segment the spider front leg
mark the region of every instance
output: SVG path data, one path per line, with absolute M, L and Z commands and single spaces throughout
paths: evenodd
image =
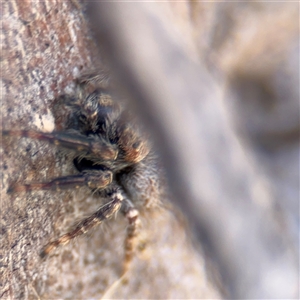
M 137 247 L 137 244 L 138 230 L 141 222 L 139 217 L 139 213 L 138 211 L 128 199 L 125 199 L 123 203 L 122 210 L 123 213 L 127 219 L 129 224 L 127 228 L 127 233 L 124 244 L 124 249 L 125 251 L 123 265 L 122 276 L 126 274 L 129 269 Z
M 64 189 L 69 189 L 73 187 L 78 188 L 85 185 L 92 189 L 101 189 L 105 187 L 112 182 L 113 175 L 111 171 L 107 170 L 85 170 L 81 174 L 62 177 L 56 178 L 49 182 L 34 183 L 26 184 L 15 184 L 9 187 L 7 191 L 8 193 L 19 192 L 26 192 L 36 190 L 56 190 L 58 191 Z
M 117 212 L 120 208 L 122 204 L 123 198 L 121 192 L 116 189 L 111 195 L 112 201 L 102 206 L 98 210 L 88 217 L 84 219 L 77 225 L 75 229 L 63 235 L 58 239 L 47 244 L 39 255 L 43 258 L 59 246 L 66 244 L 78 236 L 84 234 L 91 229 L 96 226 L 100 224 L 105 220 L 108 219 Z
M 118 150 L 113 146 L 98 136 L 92 139 L 80 134 L 75 134 L 71 132 L 56 132 L 48 133 L 40 132 L 32 130 L 2 130 L 3 136 L 9 136 L 26 137 L 34 139 L 43 140 L 47 141 L 58 146 L 82 152 L 86 152 L 96 156 L 104 160 L 115 160 L 118 154 Z

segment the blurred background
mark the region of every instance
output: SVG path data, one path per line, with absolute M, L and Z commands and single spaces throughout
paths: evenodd
M 230 296 L 236 298 L 275 298 L 298 297 L 299 239 L 299 23 L 299 5 L 294 3 L 242 2 L 244 3 L 171 2 L 135 5 L 104 5 L 95 6 L 89 14 L 98 44 L 102 45 L 116 77 L 153 132 L 158 150 L 163 158 L 174 200 L 188 219 L 198 239 L 215 262 Z

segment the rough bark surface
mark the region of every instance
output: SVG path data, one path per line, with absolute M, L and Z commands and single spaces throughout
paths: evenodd
M 100 205 L 96 198 L 91 198 L 89 190 L 82 188 L 79 193 L 71 191 L 61 192 L 37 191 L 28 193 L 6 194 L 9 184 L 16 182 L 46 181 L 55 177 L 75 173 L 72 163 L 65 154 L 55 147 L 44 142 L 24 138 L 4 137 L 2 141 L 1 165 L 2 169 L 1 204 L 1 268 L 0 295 L 1 299 L 46 299 L 69 298 L 74 299 L 101 298 L 106 290 L 117 280 L 121 271 L 123 252 L 123 245 L 127 223 L 121 214 L 86 236 L 80 238 L 68 245 L 60 248 L 52 255 L 41 261 L 38 253 L 46 243 L 65 232 L 79 219 Z M 1 74 L 1 112 L 3 129 L 33 129 L 43 131 L 59 130 L 63 128 L 65 119 L 63 105 L 56 100 L 59 95 L 67 93 L 72 94 L 75 88 L 74 82 L 81 74 L 94 68 L 100 57 L 95 47 L 80 5 L 75 1 L 11 1 L 1 3 L 2 16 L 1 41 L 2 45 Z M 124 298 L 162 299 L 183 298 L 219 298 L 219 294 L 211 286 L 206 277 L 204 260 L 193 248 L 185 229 L 187 224 L 175 213 L 165 209 L 150 211 L 142 211 L 143 234 L 146 238 L 147 248 L 134 260 L 127 284 L 119 285 L 109 297 Z

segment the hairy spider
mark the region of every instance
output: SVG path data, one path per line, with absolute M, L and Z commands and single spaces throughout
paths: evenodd
M 71 111 L 70 117 L 65 130 L 48 133 L 39 132 L 31 130 L 2 130 L 3 135 L 25 137 L 46 141 L 68 150 L 73 156 L 74 167 L 78 170 L 78 174 L 56 178 L 48 182 L 11 185 L 8 189 L 8 193 L 17 192 L 39 190 L 78 188 L 85 185 L 89 187 L 91 191 L 108 200 L 106 204 L 102 206 L 88 217 L 84 219 L 73 229 L 55 240 L 48 243 L 42 250 L 40 256 L 44 257 L 61 245 L 66 244 L 77 236 L 81 235 L 110 217 L 120 210 L 125 216 L 129 223 L 125 240 L 125 253 L 123 269 L 123 275 L 128 269 L 134 253 L 138 226 L 140 222 L 138 211 L 134 204 L 146 206 L 160 199 L 159 190 L 160 180 L 158 176 L 159 165 L 155 156 L 150 150 L 150 146 L 140 126 L 133 116 L 124 108 L 124 104 L 113 100 L 109 92 L 105 89 L 97 88 L 91 93 L 83 93 L 85 85 L 81 84 L 79 97 L 62 96 L 65 104 Z

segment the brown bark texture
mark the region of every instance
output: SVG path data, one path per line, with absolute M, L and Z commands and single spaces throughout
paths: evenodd
M 125 281 L 117 283 L 121 271 L 127 222 L 121 214 L 73 242 L 56 250 L 54 254 L 42 260 L 38 254 L 45 244 L 64 233 L 79 219 L 95 210 L 102 204 L 84 187 L 78 191 L 41 191 L 7 194 L 7 188 L 12 183 L 46 181 L 56 177 L 76 173 L 71 160 L 63 150 L 44 142 L 25 138 L 1 137 L 1 214 L 0 299 L 100 299 L 105 298 L 128 299 L 219 299 L 225 296 L 255 298 L 297 298 L 298 251 L 299 129 L 299 30 L 298 25 L 299 5 L 295 3 L 211 3 L 193 2 L 149 4 L 141 7 L 124 3 L 96 7 L 94 14 L 78 1 L 47 0 L 42 2 L 13 0 L 1 3 L 1 129 L 32 129 L 42 131 L 63 130 L 67 114 L 58 96 L 75 92 L 75 82 L 81 75 L 104 66 L 111 69 L 126 96 L 133 97 L 132 107 L 137 110 L 154 135 L 158 151 L 165 162 L 174 199 L 164 199 L 166 206 L 150 209 L 140 207 L 143 230 L 140 234 L 146 246 L 137 252 Z M 202 93 L 194 103 L 193 92 L 176 102 L 178 94 L 195 81 Z M 160 53 L 150 39 L 153 32 L 157 45 L 166 46 Z M 92 20 L 96 36 L 90 31 L 89 16 Z M 201 76 L 192 72 L 198 64 Z M 274 269 L 280 273 L 272 272 L 267 279 L 263 276 Z M 173 77 L 181 69 L 182 77 Z M 186 69 L 185 61 L 194 66 Z M 189 234 L 193 226 L 195 235 Z M 219 139 L 213 139 L 216 131 Z

